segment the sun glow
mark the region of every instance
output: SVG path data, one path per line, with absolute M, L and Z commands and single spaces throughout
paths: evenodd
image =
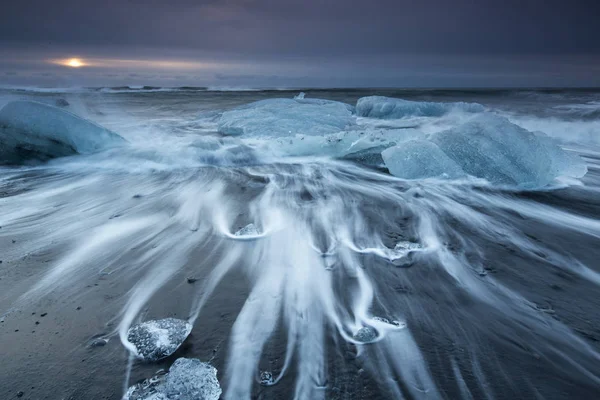
M 120 68 L 158 69 L 165 70 L 199 70 L 212 67 L 222 67 L 223 65 L 218 63 L 207 61 L 185 60 L 176 60 L 168 59 L 164 60 L 156 59 L 126 59 L 92 58 L 83 59 L 81 58 L 59 58 L 55 59 L 49 59 L 45 61 L 52 64 L 73 68 L 87 67 Z
M 74 68 L 78 68 L 90 65 L 89 63 L 79 58 L 67 58 L 65 59 L 52 59 L 47 61 L 50 62 L 50 63 L 63 66 L 65 67 Z
M 76 58 L 73 58 L 66 61 L 66 66 L 77 68 L 84 66 L 84 64 L 81 60 Z

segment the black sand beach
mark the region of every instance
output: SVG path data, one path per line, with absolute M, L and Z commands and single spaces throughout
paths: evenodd
M 133 158 L 116 153 L 72 157 L 39 166 L 1 169 L 0 217 L 0 399 L 120 399 L 127 387 L 166 369 L 179 357 L 197 358 L 216 367 L 225 398 L 280 399 L 303 398 L 336 400 L 416 398 L 475 399 L 594 399 L 600 392 L 600 252 L 600 157 L 593 143 L 561 136 L 561 145 L 584 158 L 589 172 L 579 181 L 536 189 L 510 188 L 478 182 L 408 181 L 393 178 L 381 168 L 345 160 L 298 159 L 285 163 L 250 162 L 245 165 L 195 164 L 171 154 L 168 143 L 176 138 L 179 152 L 189 137 L 217 134 L 203 119 L 256 99 L 292 96 L 287 92 L 206 93 L 185 91 L 112 94 L 88 92 L 65 95 L 74 111 L 117 131 L 136 146 L 145 133 L 162 139 L 164 153 L 141 146 Z M 532 91 L 538 97 L 520 92 L 424 92 L 382 93 L 418 100 L 477 101 L 529 127 L 534 119 L 542 121 L 556 104 L 587 101 L 598 93 L 568 92 L 560 97 Z M 134 359 L 128 380 L 128 354 L 119 337 L 120 324 L 132 312 L 134 322 L 171 317 L 193 320 L 193 332 L 173 355 L 154 363 Z M 369 315 L 402 321 L 404 329 L 382 329 L 377 342 L 361 344 L 348 339 L 363 310 Z M 314 97 L 349 102 L 372 91 L 314 92 Z M 229 236 L 254 221 L 266 237 L 245 242 Z M 398 243 L 415 243 L 421 247 L 396 259 L 386 258 Z M 259 371 L 286 372 L 274 386 L 259 385 Z M 6 93 L 3 98 L 30 97 L 43 102 L 65 94 Z M 235 364 L 247 360 L 252 381 L 249 393 Z M 599 120 L 571 115 L 560 122 L 596 126 Z

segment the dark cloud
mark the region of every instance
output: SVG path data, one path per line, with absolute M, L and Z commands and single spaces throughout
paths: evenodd
M 371 82 L 396 85 L 425 81 L 424 75 L 432 82 L 464 82 L 464 75 L 470 75 L 474 85 L 489 79 L 489 85 L 511 83 L 510 77 L 519 77 L 519 82 L 539 79 L 590 84 L 598 81 L 594 66 L 600 54 L 600 25 L 597 21 L 600 11 L 599 0 L 360 0 L 89 0 L 16 0 L 3 2 L 0 18 L 0 69 L 41 68 L 37 63 L 46 58 L 74 55 L 99 58 L 211 60 L 225 65 L 190 76 L 219 80 L 218 74 L 236 76 L 235 82 L 258 75 L 267 79 L 274 76 L 298 80 L 313 77 L 319 82 L 331 79 L 347 82 Z M 138 71 L 105 71 L 103 77 L 107 73 L 130 74 Z
M 240 53 L 252 55 L 297 55 L 399 53 L 397 52 L 478 54 L 497 53 L 517 54 L 524 53 L 600 53 L 600 30 L 597 19 L 600 14 L 600 2 L 593 0 L 568 1 L 560 0 L 418 0 L 375 0 L 371 1 L 343 0 L 224 0 L 186 0 L 170 1 L 148 0 L 106 0 L 102 1 L 68 0 L 24 0 L 6 2 L 0 15 L 0 38 L 7 42 L 50 43 L 68 45 L 94 45 L 160 47 Z

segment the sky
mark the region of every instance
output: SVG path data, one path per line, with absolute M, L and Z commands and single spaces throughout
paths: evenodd
M 487 87 L 600 86 L 600 0 L 213 0 L 15 0 L 2 3 L 0 15 L 0 85 L 47 86 L 120 86 L 125 85 L 247 87 Z

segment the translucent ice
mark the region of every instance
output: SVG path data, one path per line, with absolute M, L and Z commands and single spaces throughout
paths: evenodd
M 356 112 L 357 115 L 363 117 L 387 119 L 395 119 L 407 117 L 438 117 L 453 111 L 459 111 L 473 113 L 484 111 L 484 107 L 480 104 L 474 103 L 457 102 L 451 103 L 429 102 L 419 102 L 381 96 L 370 96 L 361 98 L 357 101 Z
M 377 129 L 361 129 L 357 126 L 349 130 L 319 136 L 305 135 L 297 135 L 280 138 L 272 138 L 268 140 L 258 139 L 249 139 L 245 141 L 256 149 L 261 149 L 263 154 L 268 153 L 277 156 L 325 156 L 339 158 L 347 157 L 347 158 L 375 165 L 381 162 L 381 151 L 386 148 L 423 135 L 414 129 L 391 129 L 387 130 Z
M 411 251 L 418 250 L 423 248 L 421 244 L 413 242 L 405 241 L 401 241 L 396 244 L 394 249 L 398 251 Z
M 269 386 L 274 384 L 274 379 L 272 373 L 268 371 L 261 371 L 260 375 L 260 379 L 259 381 L 261 385 L 265 386 Z
M 258 163 L 258 158 L 253 149 L 240 143 L 236 139 L 228 137 L 218 139 L 210 136 L 205 136 L 196 140 L 188 147 L 187 151 L 189 155 L 193 155 L 194 158 L 204 163 L 211 165 L 224 166 L 253 165 Z
M 192 330 L 192 326 L 186 321 L 173 318 L 167 318 L 160 320 L 151 320 L 135 325 L 128 330 L 128 341 L 132 343 L 135 347 L 139 357 L 149 361 L 155 361 L 166 357 L 174 353 L 187 337 Z
M 541 144 L 545 146 L 552 161 L 553 165 L 552 170 L 562 170 L 561 176 L 565 176 L 580 178 L 587 174 L 587 164 L 576 154 L 564 151 L 553 139 L 538 131 L 535 136 L 540 140 Z
M 585 164 L 579 157 L 570 155 L 546 138 L 538 136 L 510 122 L 506 119 L 492 114 L 483 114 L 458 127 L 434 134 L 431 139 L 442 151 L 468 174 L 485 179 L 493 183 L 513 185 L 529 188 L 545 186 L 560 176 L 582 177 L 587 171 Z
M 150 379 L 144 381 L 129 388 L 123 399 L 124 400 L 218 400 L 222 392 L 221 388 L 217 379 L 217 370 L 208 363 L 204 363 L 197 359 L 178 358 L 173 364 L 167 374 L 160 374 Z
M 297 99 L 271 99 L 254 102 L 230 111 L 224 112 L 219 120 L 218 127 L 219 132 L 230 135 L 240 135 L 260 137 L 283 137 L 299 135 L 324 135 L 342 131 L 355 122 L 352 113 L 352 107 L 343 103 L 325 100 L 299 98 Z
M 433 177 L 448 178 L 453 179 L 465 175 L 463 171 L 459 165 L 445 154 L 436 144 L 425 140 L 412 140 L 384 150 L 381 154 L 385 164 L 391 174 L 404 179 L 420 179 Z
M 29 160 L 37 160 L 44 161 L 53 158 L 82 153 L 90 153 L 98 151 L 104 148 L 124 143 L 124 139 L 118 135 L 90 121 L 81 118 L 69 112 L 50 105 L 29 101 L 14 101 L 4 106 L 0 112 L 0 164 L 20 164 Z
M 167 399 L 172 400 L 218 400 L 222 392 L 217 377 L 217 370 L 208 363 L 204 363 L 197 359 L 178 358 L 171 367 L 167 376 L 164 388 Z
M 235 232 L 234 236 L 256 236 L 261 234 L 253 223 L 251 223 L 242 228 L 236 232 Z
M 348 159 L 373 166 L 385 165 L 393 175 L 406 179 L 442 178 L 455 179 L 469 175 L 484 179 L 495 184 L 515 185 L 526 188 L 544 187 L 559 176 L 582 177 L 586 171 L 585 164 L 577 157 L 564 152 L 548 138 L 536 135 L 511 123 L 506 119 L 487 112 L 477 103 L 447 103 L 417 102 L 376 96 L 360 98 L 355 113 L 361 116 L 389 119 L 408 117 L 438 116 L 455 111 L 466 113 L 460 119 L 468 122 L 443 131 L 423 129 L 373 126 L 365 119 L 357 121 L 349 105 L 329 100 L 309 99 L 299 95 L 292 99 L 274 99 L 255 102 L 221 114 L 219 125 L 221 133 L 241 136 L 244 148 L 252 149 L 252 153 L 276 158 L 290 156 L 322 156 Z
M 371 320 L 381 323 L 394 326 L 394 327 L 399 328 L 403 328 L 407 325 L 405 323 L 395 320 L 390 320 L 386 318 L 382 317 L 378 317 L 376 316 L 371 318 L 373 319 Z
M 163 391 L 166 379 L 166 373 L 162 370 L 151 378 L 145 380 L 130 387 L 124 395 L 122 400 L 167 400 L 167 398 Z
M 357 341 L 365 343 L 368 343 L 374 341 L 377 337 L 377 332 L 374 328 L 367 326 L 361 328 L 354 334 L 353 338 Z
M 390 324 L 390 322 L 387 318 L 381 317 L 380 317 L 374 316 L 376 317 L 372 317 L 372 320 L 380 322 L 387 324 Z
M 382 156 L 386 166 L 393 175 L 407 179 L 418 179 L 430 177 L 457 178 L 467 174 L 496 184 L 513 185 L 525 188 L 535 188 L 547 185 L 559 176 L 582 177 L 587 171 L 585 164 L 579 157 L 565 152 L 548 138 L 534 134 L 496 115 L 485 113 L 474 117 L 466 123 L 454 128 L 432 134 L 428 140 L 419 140 L 409 141 L 383 151 Z

